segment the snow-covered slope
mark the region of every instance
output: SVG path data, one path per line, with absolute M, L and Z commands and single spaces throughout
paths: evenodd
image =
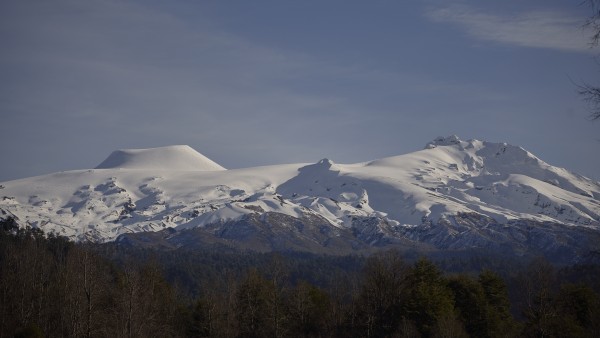
M 109 157 L 96 167 L 96 169 L 114 169 L 118 168 L 127 169 L 144 169 L 161 170 L 184 171 L 205 171 L 226 170 L 223 167 L 186 145 L 176 145 L 172 146 L 146 149 L 125 149 L 114 151 Z
M 167 235 L 175 239 L 183 234 L 202 233 L 201 237 L 275 248 L 294 248 L 339 247 L 359 249 L 366 247 L 414 243 L 425 243 L 441 248 L 475 247 L 521 249 L 531 246 L 540 246 L 540 250 L 556 250 L 580 246 L 591 250 L 593 236 L 600 231 L 600 183 L 549 165 L 522 148 L 502 143 L 491 143 L 475 140 L 464 141 L 452 136 L 435 140 L 420 151 L 358 164 L 337 164 L 327 158 L 313 164 L 294 164 L 227 170 L 186 146 L 179 146 L 141 150 L 124 150 L 115 152 L 95 169 L 64 172 L 1 183 L 0 208 L 2 215 L 15 217 L 20 224 L 33 226 L 78 240 L 111 241 L 123 234 L 175 229 Z

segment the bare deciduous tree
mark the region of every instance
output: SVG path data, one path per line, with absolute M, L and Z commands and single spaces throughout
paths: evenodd
M 591 38 L 591 42 L 590 43 L 592 47 L 597 46 L 600 41 L 600 0 L 585 0 L 584 3 L 586 3 L 592 8 L 593 15 L 588 18 L 584 26 L 584 28 L 591 30 L 593 34 Z
M 590 106 L 590 117 L 592 120 L 596 120 L 600 119 L 600 87 L 595 86 L 585 83 L 581 85 L 578 85 L 578 92 Z M 587 20 L 584 26 L 585 29 L 592 31 L 592 36 L 590 40 L 590 47 L 597 47 L 600 41 L 600 0 L 585 0 L 584 3 L 589 5 L 592 10 L 592 15 Z
M 591 111 L 589 116 L 591 120 L 595 120 L 600 119 L 600 87 L 596 87 L 586 83 L 578 86 L 578 92 L 590 106 Z

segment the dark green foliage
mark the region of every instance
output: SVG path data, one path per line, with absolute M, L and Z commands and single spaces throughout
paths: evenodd
M 551 336 L 560 337 L 598 337 L 600 334 L 600 300 L 598 295 L 589 287 L 582 285 L 564 284 L 554 298 L 553 305 L 558 316 L 550 327 Z
M 584 327 L 588 327 L 592 325 L 595 318 L 600 305 L 598 295 L 589 287 L 581 285 L 574 285 L 568 284 L 562 286 L 560 291 L 557 296 L 556 306 L 561 310 L 562 317 L 569 317 L 579 325 Z
M 18 224 L 16 222 L 13 217 L 9 217 L 5 219 L 0 219 L 0 227 L 1 233 L 0 231 L 0 236 L 8 236 L 8 235 L 17 233 L 19 230 Z
M 516 335 L 514 320 L 510 312 L 510 304 L 506 285 L 502 279 L 496 274 L 488 270 L 484 270 L 477 279 L 466 275 L 459 275 L 448 279 L 448 286 L 453 292 L 455 303 L 455 307 L 458 312 L 460 320 L 464 323 L 465 330 L 471 337 L 504 337 Z
M 495 262 L 491 257 L 483 259 L 472 257 L 463 263 L 455 257 L 450 260 L 454 272 L 464 266 L 470 273 L 444 274 L 437 264 L 425 259 L 408 262 L 396 251 L 383 252 L 367 257 L 333 257 L 293 253 L 270 254 L 212 250 L 200 252 L 138 250 L 111 245 L 74 244 L 56 236 L 43 237 L 39 230 L 16 228 L 11 220 L 1 221 L 0 244 L 0 337 L 292 337 L 600 337 L 600 298 L 598 294 L 600 270 L 597 266 L 566 267 L 558 270 L 542 259 L 534 261 L 518 273 L 502 268 L 503 275 L 487 270 L 472 274 L 475 266 L 508 266 L 505 261 Z M 521 323 L 516 322 L 510 310 L 519 310 Z M 511 286 L 513 303 L 509 299 L 507 280 Z
M 29 324 L 24 327 L 25 328 L 20 328 L 15 332 L 14 337 L 17 338 L 43 338 L 44 336 L 43 332 L 40 327 L 35 324 Z
M 516 324 L 510 310 L 511 306 L 509 298 L 507 286 L 503 279 L 497 274 L 489 270 L 484 270 L 479 276 L 478 281 L 481 286 L 484 293 L 485 301 L 485 331 L 480 337 L 502 337 L 511 336 L 516 333 Z
M 474 279 L 465 275 L 461 275 L 449 279 L 448 286 L 454 295 L 455 305 L 461 319 L 465 326 L 466 331 L 472 336 L 477 337 L 489 337 L 487 325 L 488 309 L 485 293 L 483 287 Z
M 526 303 L 522 306 L 526 321 L 522 335 L 530 337 L 598 337 L 600 333 L 600 299 L 598 294 L 591 286 L 580 284 L 574 284 L 561 282 L 557 279 L 562 273 L 558 272 L 548 263 L 541 258 L 532 262 L 524 274 L 523 280 Z
M 442 319 L 446 320 L 454 317 L 454 302 L 452 294 L 450 290 L 447 286 L 440 270 L 432 262 L 425 259 L 420 259 L 412 268 L 407 277 L 407 282 L 408 286 L 405 291 L 403 310 L 407 318 L 414 322 L 421 334 L 426 337 L 434 336 L 436 325 Z

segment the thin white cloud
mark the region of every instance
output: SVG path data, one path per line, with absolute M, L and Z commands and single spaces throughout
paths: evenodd
M 451 6 L 451 7 L 432 9 L 426 13 L 427 18 L 435 22 L 455 24 L 463 28 L 471 36 L 478 39 L 498 42 L 525 47 L 553 49 L 580 52 L 590 52 L 588 45 L 589 39 L 585 35 L 581 27 L 583 19 L 560 12 L 547 10 L 529 12 L 516 15 L 491 15 L 466 6 Z

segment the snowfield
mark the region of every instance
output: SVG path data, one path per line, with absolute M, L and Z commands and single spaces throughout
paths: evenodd
M 187 146 L 115 151 L 95 169 L 63 172 L 0 183 L 0 210 L 2 217 L 13 216 L 21 226 L 27 225 L 68 237 L 74 240 L 112 241 L 122 234 L 158 231 L 171 228 L 178 232 L 188 229 L 210 229 L 211 236 L 222 237 L 223 226 L 231 227 L 235 222 L 268 223 L 271 230 L 275 226 L 267 216 L 279 214 L 291 217 L 285 219 L 319 223 L 319 232 L 329 231 L 328 240 L 351 231 L 355 239 L 372 246 L 407 239 L 441 245 L 430 237 L 422 236 L 424 230 L 439 227 L 435 236 L 442 234 L 444 243 L 454 237 L 454 244 L 489 246 L 494 240 L 481 233 L 485 227 L 515 227 L 518 221 L 558 225 L 565 229 L 600 230 L 600 183 L 548 164 L 522 148 L 502 143 L 492 143 L 476 140 L 463 141 L 455 136 L 435 139 L 421 151 L 357 164 L 339 164 L 327 159 L 310 164 L 291 164 L 228 170 Z M 296 226 L 296 234 L 309 235 Z M 310 240 L 318 241 L 313 233 Z

